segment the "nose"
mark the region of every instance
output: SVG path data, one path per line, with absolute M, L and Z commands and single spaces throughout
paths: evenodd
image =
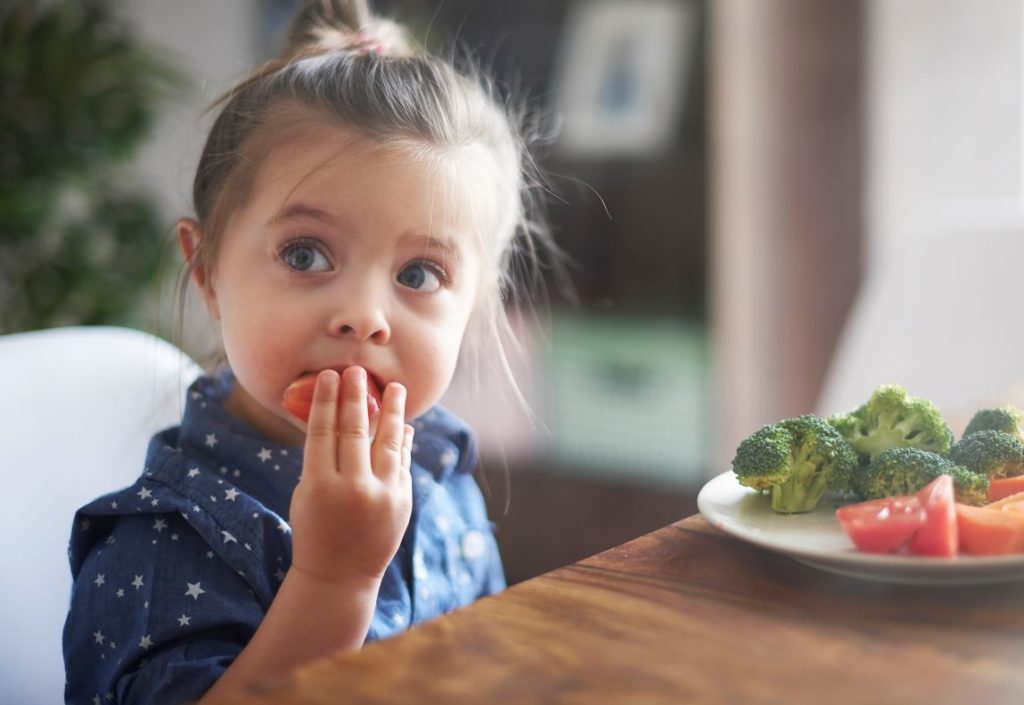
M 329 334 L 336 336 L 346 337 L 362 342 L 370 342 L 378 344 L 386 344 L 390 339 L 391 331 L 386 309 L 386 304 L 382 294 L 374 292 L 372 287 L 363 282 L 352 286 L 345 287 L 345 291 L 339 293 L 336 306 L 329 323 Z

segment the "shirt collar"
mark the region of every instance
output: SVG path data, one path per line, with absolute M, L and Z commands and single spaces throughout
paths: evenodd
M 224 406 L 236 380 L 230 368 L 216 373 L 200 377 L 189 388 L 179 436 L 180 448 L 189 456 L 201 461 L 237 488 L 251 495 L 283 517 L 287 517 L 291 495 L 298 482 L 302 467 L 303 451 L 302 446 L 290 446 L 269 440 L 258 431 L 229 413 Z

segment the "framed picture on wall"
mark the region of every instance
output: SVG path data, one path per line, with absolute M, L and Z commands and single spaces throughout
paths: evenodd
M 556 72 L 555 108 L 563 124 L 557 147 L 564 156 L 582 158 L 642 158 L 656 156 L 671 146 L 686 90 L 697 41 L 698 11 L 696 4 L 687 0 L 576 0 L 568 14 Z

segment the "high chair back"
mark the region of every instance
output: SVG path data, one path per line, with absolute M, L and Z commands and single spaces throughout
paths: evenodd
M 5 495 L 0 516 L 0 535 L 7 546 L 0 575 L 0 607 L 3 617 L 0 651 L 0 702 L 27 705 L 63 702 L 64 675 L 61 640 L 71 585 L 67 551 L 75 508 L 102 494 L 129 484 L 142 472 L 148 440 L 154 432 L 179 422 L 187 386 L 201 372 L 196 363 L 166 341 L 139 331 L 112 327 L 71 327 L 0 336 L 0 459 Z

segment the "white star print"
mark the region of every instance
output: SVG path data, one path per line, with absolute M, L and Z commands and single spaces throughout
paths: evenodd
M 161 518 L 157 518 L 152 528 L 158 532 L 162 532 L 162 530 L 166 529 L 168 525 L 166 521 Z
M 117 590 L 116 595 L 117 597 L 122 598 L 124 597 L 124 589 L 122 588 Z
M 188 477 L 191 478 L 198 476 L 200 473 L 199 469 L 196 467 L 194 467 L 188 470 Z
M 217 444 L 218 440 L 215 434 L 211 433 L 206 435 L 205 444 L 206 445 L 212 448 Z
M 194 583 L 187 583 L 188 589 L 185 594 L 187 596 L 192 596 L 194 600 L 198 600 L 199 595 L 204 594 L 206 591 L 201 588 L 201 582 Z
M 179 626 L 190 626 L 190 617 L 183 614 L 178 619 Z
M 439 459 L 442 464 L 446 467 L 452 465 L 455 461 L 457 456 L 456 456 L 455 452 L 450 449 L 447 449 L 441 454 Z
M 258 456 L 263 463 L 271 459 L 271 451 L 265 448 L 261 448 L 260 453 L 259 451 Z
M 93 633 L 95 643 L 102 645 L 105 639 L 105 637 L 100 630 Z
M 93 700 L 94 705 L 99 705 L 101 704 L 101 700 L 99 695 L 97 694 L 98 695 L 94 695 Z
M 135 575 L 131 585 L 133 585 L 137 590 L 144 585 L 143 577 L 140 575 Z
M 237 540 L 230 532 L 222 530 L 221 532 L 223 536 L 223 543 L 233 542 L 237 543 Z
M 231 501 L 235 501 L 239 493 L 234 487 L 230 489 L 225 491 L 226 499 Z
M 137 494 L 140 498 L 140 499 L 144 500 L 152 496 L 152 491 L 145 487 L 141 488 Z
M 180 540 L 179 539 L 179 534 L 175 533 L 171 535 L 171 540 L 174 541 Z
M 277 526 L 277 529 L 283 533 L 283 534 L 287 534 L 291 533 L 290 526 L 282 519 Z
M 206 557 L 209 558 L 213 558 L 214 556 L 214 552 L 211 550 L 206 553 Z
M 105 574 L 99 573 L 94 581 L 94 582 L 97 587 L 102 586 L 105 582 Z
M 111 508 L 116 510 L 118 508 L 118 504 L 116 501 L 112 501 L 111 504 Z
M 154 642 L 150 639 L 151 635 L 146 635 L 140 640 L 139 647 L 140 647 L 146 650 L 153 646 Z

